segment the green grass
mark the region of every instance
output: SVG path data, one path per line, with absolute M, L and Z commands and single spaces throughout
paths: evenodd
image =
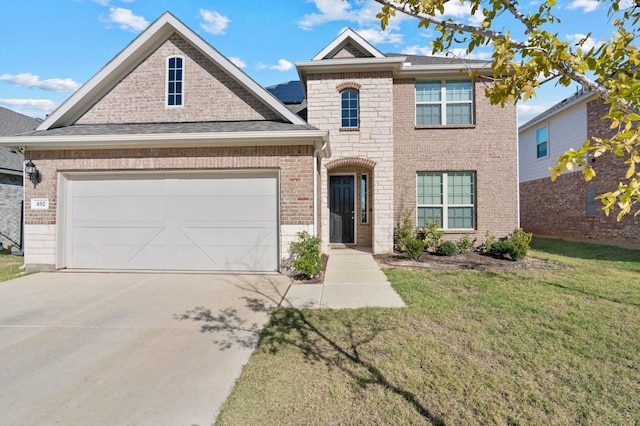
M 448 424 L 452 425 L 495 424 L 515 425 L 566 424 L 640 424 L 640 252 L 603 246 L 534 239 L 531 255 L 571 266 L 573 270 L 498 272 L 466 271 L 412 271 L 388 268 L 385 272 L 408 306 L 403 309 L 372 309 L 320 311 L 278 309 L 263 332 L 259 344 L 215 422 L 220 425 L 363 424 Z
M 12 254 L 0 254 L 0 282 L 10 280 L 19 276 L 24 272 L 19 269 L 23 264 L 23 257 L 11 255 Z

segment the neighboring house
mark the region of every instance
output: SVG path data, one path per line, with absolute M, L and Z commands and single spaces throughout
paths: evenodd
M 466 232 L 481 240 L 486 231 L 503 236 L 517 227 L 517 133 L 515 107 L 492 107 L 483 95 L 484 83 L 465 78 L 467 68 L 488 74 L 487 62 L 456 63 L 448 59 L 383 55 L 353 31 L 348 29 L 310 61 L 297 64 L 307 104 L 308 121 L 303 120 L 304 101 L 299 94 L 286 106 L 168 12 L 150 26 L 31 133 L 22 137 L 0 139 L 3 146 L 23 146 L 43 177 L 37 187 L 27 186 L 25 258 L 27 269 L 84 268 L 104 269 L 278 271 L 291 242 L 301 230 L 322 236 L 324 251 L 329 245 L 365 247 L 379 253 L 393 251 L 393 231 L 405 210 L 410 210 L 420 226 L 430 219 L 439 219 L 452 239 Z
M 627 215 L 620 221 L 616 220 L 617 213 L 606 216 L 603 210 L 601 201 L 596 198 L 598 194 L 615 190 L 627 172 L 624 160 L 608 153 L 591 160 L 597 176 L 589 182 L 585 182 L 580 169 L 561 175 L 555 182 L 551 181 L 549 167 L 555 164 L 558 157 L 571 148 L 578 148 L 588 139 L 594 137 L 611 137 L 615 133 L 602 118 L 608 111 L 608 106 L 591 92 L 579 91 L 523 125 L 519 129 L 520 182 L 521 224 L 524 229 L 537 235 L 629 246 L 640 246 L 640 216 Z
M 23 168 L 24 156 L 17 148 L 0 147 L 0 243 L 3 248 L 11 248 L 20 249 L 21 239 L 23 188 Z M 40 124 L 38 120 L 10 110 L 0 106 L 0 137 L 11 136 L 34 130 Z

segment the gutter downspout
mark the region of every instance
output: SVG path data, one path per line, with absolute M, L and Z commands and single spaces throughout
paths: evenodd
M 318 173 L 318 153 L 322 151 L 326 148 L 328 144 L 328 140 L 323 143 L 323 145 L 319 148 L 313 151 L 313 194 L 314 213 L 313 220 L 313 235 L 318 237 L 317 233 L 318 211 L 318 189 L 317 185 Z

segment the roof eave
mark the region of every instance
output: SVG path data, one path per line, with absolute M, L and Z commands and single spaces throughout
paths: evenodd
M 70 135 L 48 136 L 29 136 L 0 138 L 0 146 L 17 147 L 24 147 L 29 150 L 99 149 L 130 149 L 153 148 L 200 147 L 273 146 L 312 145 L 316 150 L 326 145 L 320 154 L 329 156 L 331 151 L 328 143 L 328 132 L 321 130 L 296 130 L 292 131 L 227 132 L 191 133 L 179 133 L 110 135 Z

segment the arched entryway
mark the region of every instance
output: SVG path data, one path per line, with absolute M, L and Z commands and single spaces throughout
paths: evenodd
M 376 163 L 366 158 L 354 157 L 347 157 L 332 160 L 325 165 L 327 172 L 328 180 L 327 184 L 328 192 L 327 204 L 329 208 L 329 244 L 333 246 L 340 245 L 368 248 L 372 247 L 374 215 L 373 205 L 374 171 Z

